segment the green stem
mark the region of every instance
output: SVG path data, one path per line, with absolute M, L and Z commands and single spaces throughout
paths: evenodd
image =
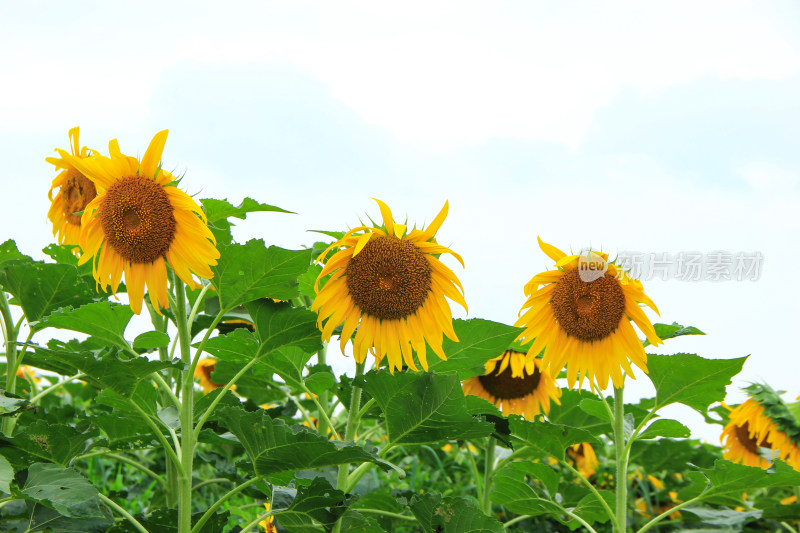
M 413 516 L 404 515 L 383 510 L 363 508 L 359 508 L 357 512 L 362 513 L 374 514 L 409 521 L 417 521 L 417 518 Z
M 469 444 L 467 442 L 466 448 L 466 452 L 472 474 L 475 481 L 477 496 L 478 501 L 481 503 L 481 507 L 483 508 L 483 479 L 480 475 L 472 452 L 469 448 Z
M 187 326 L 191 332 L 191 327 L 199 310 L 200 305 L 203 303 L 203 299 L 208 290 L 213 286 L 210 283 L 203 285 L 203 286 L 191 310 L 187 320 Z
M 624 414 L 623 387 L 613 389 L 615 400 L 614 405 L 615 409 L 614 422 L 614 442 L 616 454 L 616 524 L 615 531 L 618 533 L 625 533 L 627 529 L 627 459 L 624 430 Z
M 319 394 L 317 405 L 319 414 L 318 415 L 319 424 L 318 429 L 319 434 L 327 438 L 328 436 L 328 428 L 333 428 L 328 415 L 329 401 L 329 395 L 327 389 Z M 318 365 L 322 366 L 326 366 L 326 355 L 328 343 L 324 342 L 321 350 L 317 353 Z
M 644 533 L 671 514 L 685 507 L 693 504 L 703 499 L 705 495 L 706 491 L 691 499 L 681 503 L 665 511 L 652 519 L 639 529 L 636 533 Z
M 170 401 L 176 408 L 180 409 L 181 403 L 177 396 L 173 392 L 163 377 L 159 372 L 154 372 L 152 375 L 154 380 L 158 385 L 159 392 L 163 391 L 162 400 L 163 403 L 165 399 Z
M 222 483 L 233 483 L 233 481 L 229 479 L 225 478 L 213 478 L 201 482 L 193 486 L 193 490 L 196 490 L 205 486 L 213 484 Z
M 61 388 L 72 381 L 81 379 L 87 376 L 85 373 L 80 373 L 73 376 L 65 378 L 65 379 L 42 390 L 37 394 L 30 399 L 30 402 L 34 404 L 40 400 L 43 397 Z
M 319 399 L 315 397 L 313 393 L 306 387 L 305 383 L 301 383 L 303 389 L 315 404 L 321 417 L 319 418 L 320 428 L 319 433 L 323 436 L 327 436 L 327 430 L 324 434 L 322 431 L 322 421 L 324 420 L 328 427 L 330 427 L 337 439 L 342 440 L 340 435 L 336 431 L 334 426 L 322 404 Z M 360 420 L 356 415 L 356 420 Z M 360 388 L 358 392 L 360 397 Z
M 191 530 L 191 533 L 197 533 L 202 529 L 204 525 L 214 514 L 218 508 L 224 504 L 229 499 L 260 480 L 258 477 L 254 477 L 243 483 L 235 487 L 225 494 L 210 507 L 209 507 Z
M 161 430 L 152 419 L 137 403 L 130 399 L 126 399 L 126 403 L 137 412 L 145 423 L 150 427 L 153 432 L 154 436 L 158 439 L 168 458 L 174 463 L 176 467 L 180 468 L 180 460 L 175 451 L 164 436 Z
M 142 533 L 148 533 L 147 529 L 142 526 L 130 513 L 120 506 L 102 494 L 100 492 L 98 495 L 101 500 L 107 505 L 113 509 L 119 514 L 129 521 L 133 526 L 137 530 Z
M 646 415 L 635 429 L 626 444 L 625 451 L 626 457 L 628 457 L 630 453 L 631 448 L 636 439 L 641 432 L 649 421 L 655 416 L 655 413 L 659 406 L 654 406 L 652 410 Z
M 359 423 L 358 414 L 360 407 L 362 389 L 355 385 L 355 381 L 364 373 L 364 363 L 357 363 L 355 377 L 351 391 L 351 398 L 345 431 L 345 440 L 349 441 L 353 441 Z M 337 484 L 336 488 L 340 490 L 345 490 L 348 485 L 349 463 L 339 464 L 338 471 Z M 334 533 L 339 533 L 341 529 L 341 520 L 338 520 L 334 528 Z
M 178 533 L 189 533 L 192 528 L 191 520 L 192 506 L 192 478 L 195 441 L 194 433 L 193 392 L 193 375 L 190 368 L 185 368 L 182 373 L 180 403 L 180 421 L 181 433 L 180 438 L 181 444 L 180 449 L 181 455 L 179 476 L 178 519 Z M 174 280 L 176 306 L 174 310 L 179 339 L 181 360 L 186 367 L 190 367 L 192 362 L 190 342 L 190 325 L 187 319 L 185 286 L 176 274 Z
M 780 524 L 782 526 L 789 532 L 792 533 L 798 533 L 798 530 L 792 527 L 791 525 L 784 521 L 781 521 Z
M 244 366 L 225 386 L 208 407 L 194 428 L 194 439 L 197 439 L 205 423 L 211 415 L 223 397 L 233 386 L 240 377 L 249 371 L 250 368 L 258 362 L 259 357 L 255 357 Z M 192 384 L 191 380 L 188 381 Z
M 256 526 L 262 521 L 266 519 L 274 514 L 272 510 L 270 510 L 260 515 L 255 519 L 246 525 L 239 533 L 246 533 Z
M 164 487 L 166 486 L 166 481 L 159 475 L 150 469 L 141 464 L 141 462 L 128 458 L 124 456 L 107 451 L 99 451 L 85 454 L 79 456 L 74 459 L 73 462 L 98 456 L 104 456 L 127 464 L 143 472 L 155 480 Z
M 366 413 L 377 403 L 375 399 L 371 398 L 372 399 L 368 400 L 358 413 L 358 419 L 361 420 Z
M 594 485 L 576 469 L 565 460 L 563 458 L 560 463 L 578 477 L 585 486 L 593 493 L 605 510 L 612 522 L 615 521 L 615 512 L 611 508 L 606 500 L 602 496 Z
M 526 519 L 531 517 L 533 515 L 520 515 L 504 523 L 503 522 L 503 527 L 506 529 L 513 525 Z
M 553 503 L 557 506 L 568 516 L 580 523 L 588 531 L 592 533 L 598 533 L 589 523 L 587 523 L 584 519 L 563 507 L 554 502 Z
M 493 473 L 495 454 L 495 448 L 496 444 L 494 439 L 490 436 L 488 439 L 485 455 L 484 476 L 483 483 L 482 506 L 485 514 L 490 515 L 491 513 L 491 508 L 490 491 L 492 484 Z
M 295 405 L 300 412 L 302 417 L 304 418 L 310 428 L 314 429 L 314 423 L 313 419 L 308 411 L 301 404 L 299 399 L 292 395 L 288 395 L 289 398 Z

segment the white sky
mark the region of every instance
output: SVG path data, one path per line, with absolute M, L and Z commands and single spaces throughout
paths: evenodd
M 793 2 L 550 2 L 329 3 L 305 2 L 172 3 L 36 2 L 0 5 L 0 173 L 6 204 L 0 215 L 0 240 L 15 238 L 23 251 L 34 256 L 51 241 L 46 193 L 54 171 L 44 160 L 57 147 L 68 148 L 67 129 L 80 124 L 83 143 L 106 152 L 108 140 L 117 136 L 124 152 L 141 155 L 155 131 L 171 129 L 163 163 L 187 172 L 182 185 L 191 193 L 239 202 L 244 195 L 294 211 L 299 215 L 256 214 L 237 229 L 240 242 L 253 237 L 294 249 L 316 239 L 307 229 L 343 229 L 378 211 L 369 197 L 382 198 L 399 217 L 429 222 L 447 198 L 452 208 L 439 239 L 463 255 L 468 267 L 460 272 L 472 316 L 512 323 L 524 299 L 522 285 L 549 264 L 536 245 L 536 235 L 564 249 L 594 245 L 610 252 L 759 251 L 765 256 L 759 282 L 711 282 L 649 281 L 644 286 L 661 310 L 661 321 L 696 325 L 709 335 L 669 341 L 658 353 L 690 352 L 721 359 L 753 354 L 729 391 L 732 403 L 744 398 L 736 388 L 762 380 L 797 397 L 798 349 L 790 337 L 800 318 L 795 304 L 800 167 L 796 147 L 800 125 L 800 8 Z M 676 411 L 700 436 L 716 441 L 717 430 L 702 427 L 699 416 Z M 629 385 L 630 397 L 653 394 L 650 383 L 641 379 Z M 350 369 L 353 360 L 340 359 L 336 368 Z

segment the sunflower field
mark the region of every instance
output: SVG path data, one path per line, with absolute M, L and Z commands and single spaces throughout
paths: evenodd
M 659 323 L 659 310 L 641 282 L 600 250 L 573 255 L 560 250 L 585 243 L 538 244 L 551 269 L 534 273 L 516 297 L 524 302 L 513 325 L 482 319 L 480 309 L 469 309 L 459 274 L 462 256 L 435 238 L 449 215 L 446 200 L 438 213 L 408 213 L 428 225 L 396 216 L 384 201 L 363 205 L 368 221 L 330 220 L 331 231 L 317 231 L 318 240 L 288 250 L 261 240 L 236 241 L 233 219 L 286 210 L 247 197 L 237 205 L 224 199 L 195 199 L 183 191 L 183 179 L 160 167 L 168 131 L 157 132 L 140 158 L 124 154 L 115 139 L 105 152 L 81 146 L 78 127 L 69 131 L 70 148 L 46 159 L 56 169 L 50 192 L 53 241 L 42 250 L 51 259 L 36 261 L 13 239 L 0 244 L 0 319 L 4 344 L 0 374 L 0 532 L 185 533 L 264 532 L 615 532 L 800 532 L 800 403 L 763 383 L 750 383 L 742 405 L 725 404 L 727 389 L 747 358 L 712 359 L 689 353 L 647 354 L 648 347 L 704 332 L 671 316 Z M 671 404 L 687 405 L 719 428 L 721 445 L 693 440 L 686 424 L 660 415 Z M 625 403 L 625 381 L 634 378 L 652 381 L 656 397 Z M 337 376 L 329 361 L 344 354 L 353 370 Z M 454 320 L 451 306 L 459 306 L 473 318 Z

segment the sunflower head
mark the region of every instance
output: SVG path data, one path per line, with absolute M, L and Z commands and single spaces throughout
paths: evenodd
M 447 203 L 427 228 L 408 231 L 406 225 L 395 223 L 390 209 L 384 202 L 377 200 L 384 224 L 380 227 L 360 226 L 352 229 L 322 253 L 317 260 L 325 265 L 315 285 L 317 295 L 311 309 L 317 312 L 323 340 L 328 341 L 338 325 L 343 324 L 340 340 L 342 350 L 355 331 L 354 356 L 359 363 L 363 363 L 368 352 L 374 355 L 377 367 L 386 356 L 391 373 L 405 365 L 417 371 L 412 353 L 416 352 L 418 361 L 427 371 L 426 344 L 439 358 L 446 359 L 442 348 L 443 334 L 454 341 L 458 340 L 452 326 L 452 316 L 446 297 L 467 308 L 461 283 L 452 271 L 438 259 L 442 253 L 450 253 L 464 266 L 459 255 L 436 242 L 435 235 L 449 212 Z M 320 289 L 319 282 L 329 274 L 328 282 Z M 333 249 L 335 254 L 324 260 Z
M 723 444 L 723 458 L 750 466 L 766 468 L 772 464 L 772 459 L 776 457 L 786 462 L 800 472 L 800 430 L 792 416 L 783 416 L 789 412 L 779 395 L 764 385 L 754 385 L 746 389 L 753 395 L 738 407 L 729 409 L 728 422 L 723 430 L 720 439 Z
M 58 174 L 53 180 L 48 195 L 51 205 L 47 215 L 53 226 L 53 233 L 58 243 L 77 246 L 79 242 L 81 223 L 81 213 L 90 201 L 94 199 L 97 193 L 93 182 L 62 156 L 45 158 L 47 162 L 53 164 Z M 75 127 L 69 130 L 70 150 L 73 157 L 84 159 L 90 157 L 90 153 L 86 146 L 80 147 L 79 140 L 79 127 Z
M 99 155 L 84 159 L 59 151 L 63 158 L 91 181 L 97 190 L 97 196 L 86 205 L 81 220 L 80 244 L 84 253 L 79 262 L 92 261 L 94 278 L 104 290 L 109 286 L 116 293 L 124 272 L 131 307 L 135 313 L 140 314 L 146 285 L 155 311 L 168 307 L 167 282 L 167 263 L 182 281 L 193 288 L 201 287 L 192 275 L 208 279 L 214 276 L 209 266 L 216 265 L 219 254 L 202 209 L 192 198 L 178 188 L 176 178 L 159 166 L 168 131 L 164 130 L 155 135 L 141 160 L 122 154 L 115 139 L 109 143 L 110 158 Z
M 206 358 L 199 360 L 194 372 L 194 377 L 198 379 L 203 389 L 204 395 L 216 389 L 224 387 L 224 385 L 213 382 L 210 375 L 214 372 L 217 360 L 211 358 Z
M 662 344 L 651 323 L 639 304 L 643 304 L 658 312 L 654 303 L 644 292 L 640 282 L 608 260 L 608 254 L 592 251 L 578 255 L 569 255 L 539 239 L 539 244 L 543 252 L 555 262 L 556 269 L 536 274 L 525 286 L 526 301 L 515 325 L 525 328 L 518 338 L 519 342 L 529 343 L 528 358 L 533 358 L 543 352 L 543 363 L 552 375 L 557 375 L 566 365 L 569 388 L 572 388 L 579 376 L 579 386 L 587 376 L 591 384 L 605 390 L 610 377 L 615 387 L 621 387 L 624 379 L 622 371 L 633 377 L 631 362 L 647 373 L 646 356 L 643 346 L 630 322 L 635 323 L 653 345 Z
M 277 533 L 277 530 L 274 524 L 275 519 L 274 516 L 270 516 L 267 518 L 259 522 L 259 526 L 264 529 L 265 533 Z M 264 504 L 266 512 L 269 512 L 271 508 L 271 504 L 269 502 L 265 502 Z
M 462 385 L 465 394 L 470 394 L 481 397 L 495 404 L 505 415 L 518 414 L 532 421 L 537 414 L 549 414 L 551 400 L 560 405 L 561 390 L 557 385 L 554 379 L 549 373 L 541 371 L 541 359 L 526 359 L 525 354 L 512 350 L 508 350 L 499 356 L 488 361 L 485 366 L 485 374 L 465 380 Z

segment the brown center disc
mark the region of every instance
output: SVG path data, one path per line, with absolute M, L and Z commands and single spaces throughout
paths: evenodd
M 68 223 L 79 227 L 81 220 L 81 215 L 76 213 L 82 212 L 88 203 L 92 201 L 96 196 L 96 189 L 93 182 L 87 178 L 74 168 L 70 168 L 67 172 L 66 178 L 60 190 L 60 193 L 63 199 L 63 216 Z
M 350 295 L 363 312 L 378 318 L 389 320 L 397 319 L 411 315 L 424 304 L 431 286 L 431 268 L 422 252 L 412 243 L 393 237 L 373 236 L 356 257 L 351 259 L 346 269 L 346 282 Z
M 750 437 L 749 428 L 749 423 L 745 422 L 743 426 L 735 426 L 734 430 L 737 440 L 744 446 L 746 450 L 756 455 L 760 454 L 757 448 L 762 447 L 770 449 L 773 447 L 765 440 L 759 443 L 754 439 Z
M 625 297 L 619 282 L 614 276 L 607 274 L 591 282 L 581 281 L 578 269 L 566 270 L 563 275 L 557 282 L 550 302 L 555 317 L 559 325 L 566 333 L 583 341 L 598 341 L 610 336 L 620 324 L 625 309 Z
M 164 189 L 149 178 L 135 175 L 123 178 L 117 181 L 107 190 L 100 207 L 99 216 L 106 241 L 120 256 L 133 263 L 151 263 L 165 254 L 173 240 L 176 230 L 176 223 L 173 212 L 173 208 Z
M 494 371 L 487 375 L 479 376 L 479 380 L 485 391 L 499 399 L 518 399 L 526 396 L 536 390 L 539 385 L 541 374 L 537 366 L 535 367 L 534 373 L 529 375 L 523 370 L 524 377 L 521 378 L 512 376 L 512 371 L 510 363 L 499 375 Z

